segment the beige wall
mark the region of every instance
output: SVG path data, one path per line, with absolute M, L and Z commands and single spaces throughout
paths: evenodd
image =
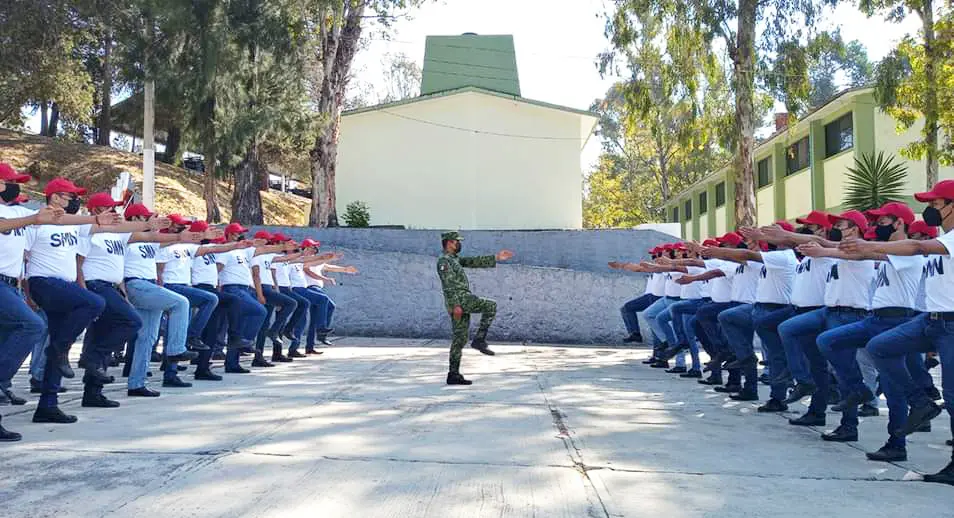
M 373 225 L 404 225 L 412 228 L 457 229 L 530 229 L 553 228 L 577 229 L 582 227 L 581 119 L 588 120 L 580 115 L 472 92 L 449 96 L 342 117 L 337 174 L 337 208 L 340 215 L 351 201 L 361 201 L 369 203 Z M 557 137 L 561 140 L 531 139 L 492 135 L 487 133 Z M 441 125 L 478 130 L 486 134 L 447 128 Z
M 843 195 L 845 180 L 845 174 L 847 174 L 847 169 L 854 166 L 854 157 L 853 148 L 824 161 L 825 205 L 826 208 L 835 207 L 842 204 Z
M 760 226 L 769 225 L 775 221 L 775 199 L 774 184 L 759 190 L 756 195 L 757 201 L 757 224 Z
M 719 236 L 723 235 L 727 232 L 726 227 L 727 216 L 726 211 L 726 206 L 723 206 L 716 209 L 715 219 L 716 223 L 716 226 L 714 234 Z
M 926 190 L 925 160 L 916 161 L 907 159 L 901 156 L 900 152 L 908 143 L 921 138 L 921 131 L 923 127 L 923 119 L 916 122 L 914 126 L 905 132 L 898 134 L 896 124 L 893 118 L 879 109 L 875 107 L 875 150 L 896 155 L 896 161 L 900 160 L 908 166 L 908 179 L 906 191 L 912 193 Z M 939 173 L 939 179 L 954 179 L 954 166 L 940 166 Z
M 785 219 L 790 220 L 806 214 L 812 210 L 811 172 L 806 170 L 787 177 L 782 181 L 786 182 L 785 187 L 786 200 L 785 213 Z

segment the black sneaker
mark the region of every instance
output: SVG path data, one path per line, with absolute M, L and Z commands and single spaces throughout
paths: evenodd
M 838 426 L 835 430 L 829 433 L 825 433 L 821 435 L 822 440 L 830 442 L 858 442 L 858 436 L 857 429 L 852 429 L 842 426 Z
M 824 426 L 826 423 L 825 415 L 816 415 L 809 413 L 807 413 L 800 417 L 793 419 L 789 419 L 789 424 L 796 426 Z
M 697 379 L 702 378 L 702 374 L 700 370 L 692 369 L 684 373 L 679 376 L 680 378 L 693 379 Z
M 762 413 L 779 413 L 788 411 L 788 406 L 780 401 L 772 398 L 757 409 L 757 412 Z
M 665 370 L 666 373 L 674 374 L 678 374 L 687 373 L 688 371 L 689 370 L 685 367 L 677 366 L 670 369 Z
M 859 417 L 874 417 L 880 415 L 880 410 L 876 407 L 869 404 L 864 404 L 859 407 L 858 414 Z
M 728 384 L 724 386 L 718 386 L 714 387 L 713 391 L 720 393 L 738 393 L 742 391 L 741 385 L 735 384 Z
M 198 357 L 198 353 L 193 351 L 185 351 L 185 352 L 173 356 L 169 356 L 165 359 L 168 361 L 175 362 L 182 362 L 189 361 Z
M 902 436 L 906 436 L 912 433 L 926 422 L 930 421 L 939 415 L 943 409 L 935 403 L 931 402 L 921 406 L 914 407 L 910 409 L 907 421 L 898 434 Z
M 160 396 L 160 392 L 151 390 L 146 387 L 139 387 L 141 388 L 131 389 L 127 390 L 127 396 L 132 397 L 147 397 L 152 398 Z
M 27 401 L 13 393 L 10 389 L 3 389 L 2 392 L 5 398 L 9 401 L 11 405 L 16 406 L 21 406 L 25 405 Z
M 235 374 L 246 374 L 251 372 L 251 371 L 240 366 L 236 367 L 226 367 L 225 370 L 226 373 Z
M 449 385 L 472 385 L 472 381 L 465 379 L 461 374 L 457 373 L 449 373 L 447 377 L 446 383 Z
M 789 396 L 784 402 L 786 404 L 791 404 L 800 400 L 805 397 L 813 395 L 816 390 L 816 385 L 809 383 L 798 383 Z
M 496 354 L 491 350 L 486 340 L 482 338 L 474 338 L 471 344 L 471 347 L 486 355 L 493 356 Z
M 623 340 L 624 343 L 635 343 L 642 342 L 643 340 L 640 333 L 636 332 L 632 333 L 628 337 Z
M 878 450 L 879 451 L 866 453 L 866 456 L 869 460 L 883 462 L 899 462 L 907 460 L 906 448 L 891 446 L 888 442 Z
M 119 402 L 111 400 L 100 394 L 96 394 L 98 395 L 84 396 L 82 400 L 81 406 L 88 408 L 117 408 L 121 405 Z
M 0 424 L 0 442 L 16 442 L 22 440 L 22 435 L 18 433 L 7 430 Z
M 274 364 L 271 363 L 267 361 L 262 358 L 257 358 L 252 361 L 251 366 L 254 367 L 274 367 Z
M 293 359 L 288 357 L 284 355 L 278 354 L 280 355 L 273 355 L 271 359 L 272 362 L 280 363 L 284 363 L 293 362 Z
M 178 388 L 188 388 L 192 387 L 192 384 L 187 382 L 182 381 L 177 375 L 176 377 L 169 379 L 164 379 L 162 385 L 163 387 Z
M 737 401 L 758 401 L 759 397 L 756 390 L 744 390 L 737 394 L 730 394 L 730 399 Z
M 303 354 L 296 350 L 289 351 L 289 352 L 287 356 L 292 359 L 299 358 L 304 358 L 308 355 L 304 354 Z
M 35 423 L 71 424 L 77 422 L 77 417 L 63 413 L 58 407 L 52 407 L 48 408 L 37 408 L 33 416 L 32 421 Z
M 721 376 L 710 376 L 709 378 L 697 380 L 697 383 L 704 385 L 713 386 L 718 386 L 723 384 L 723 380 L 722 380 Z
M 660 369 L 658 368 L 668 369 L 669 365 L 668 361 L 664 360 L 658 360 L 654 363 L 649 366 L 652 368 Z
M 924 481 L 926 482 L 941 483 L 950 485 L 954 485 L 954 459 L 948 465 L 936 474 L 932 474 L 924 475 Z
M 219 375 L 215 374 L 210 370 L 197 370 L 194 375 L 194 380 L 213 381 L 222 381 L 223 377 Z

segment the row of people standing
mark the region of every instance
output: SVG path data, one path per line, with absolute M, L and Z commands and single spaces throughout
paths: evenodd
M 940 360 L 944 402 L 954 430 L 954 268 L 951 262 L 954 238 L 954 181 L 941 181 L 929 192 L 916 194 L 918 200 L 928 204 L 920 221 L 906 204 L 893 202 L 865 213 L 853 210 L 835 215 L 816 211 L 796 220 L 798 227 L 783 221 L 763 228 L 743 228 L 703 243 L 672 243 L 651 249 L 652 263 L 610 263 L 612 267 L 651 274 L 645 294 L 625 304 L 621 310 L 631 343 L 645 340 L 636 315 L 641 312 L 651 326 L 652 357 L 644 363 L 666 369 L 673 358 L 677 365 L 667 371 L 699 382 L 738 401 L 758 401 L 760 381 L 770 386 L 769 399 L 757 408 L 760 413 L 786 412 L 791 404 L 810 397 L 807 413 L 788 422 L 796 426 L 825 426 L 832 393 L 838 394 L 833 410 L 841 412 L 840 425 L 819 437 L 830 442 L 857 442 L 859 415 L 878 415 L 879 392 L 883 391 L 888 408 L 887 441 L 881 449 L 866 454 L 871 461 L 906 461 L 909 435 L 930 430 L 931 421 L 943 411 L 935 401 L 943 398 L 927 369 Z M 950 463 L 938 473 L 924 476 L 927 481 L 954 484 L 954 454 Z M 765 371 L 760 377 L 753 336 L 758 334 Z M 711 360 L 704 365 L 699 356 L 700 345 Z M 686 366 L 685 353 L 690 353 L 691 364 Z M 946 233 L 938 237 L 937 226 Z
M 84 370 L 82 407 L 115 408 L 121 404 L 106 397 L 103 387 L 117 380 L 107 372 L 113 355 L 125 348 L 128 397 L 157 397 L 161 395 L 147 386 L 149 363 L 163 317 L 168 321 L 163 343 L 163 387 L 190 388 L 179 376 L 181 362 L 195 364 L 195 380 L 218 381 L 223 378 L 212 371 L 211 362 L 223 348 L 226 373 L 249 373 L 239 362 L 244 351 L 254 353 L 253 367 L 273 367 L 264 355 L 265 340 L 272 341 L 272 361 L 284 362 L 318 353 L 316 343 L 326 343 L 335 305 L 322 289 L 323 282 L 335 282 L 325 272 L 356 273 L 356 268 L 331 265 L 341 254 L 319 252 L 320 242 L 307 239 L 298 244 L 282 234 L 259 233 L 247 240 L 247 229 L 234 222 L 222 229 L 174 214 L 162 218 L 140 203 L 127 206 L 121 216 L 116 210 L 123 205 L 106 193 L 96 193 L 86 199 L 87 214 L 80 214 L 86 190 L 61 177 L 45 185 L 46 206 L 36 211 L 21 206 L 20 185 L 32 179 L 0 163 L 0 266 L 0 388 L 13 405 L 27 402 L 11 392 L 12 379 L 31 351 L 31 391 L 41 395 L 32 421 L 39 423 L 74 423 L 78 418 L 59 409 L 58 395 L 63 392 L 62 379 L 76 376 L 68 357 L 72 344 L 86 331 L 78 366 Z M 0 427 L 0 441 L 17 441 L 21 436 Z M 305 354 L 298 351 L 304 340 Z

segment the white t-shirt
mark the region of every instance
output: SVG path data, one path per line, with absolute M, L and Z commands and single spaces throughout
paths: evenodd
M 251 263 L 252 267 L 257 266 L 259 278 L 262 286 L 274 286 L 274 280 L 272 276 L 271 265 L 272 260 L 279 254 L 269 253 L 271 254 L 262 254 L 254 257 Z
M 57 278 L 71 282 L 77 281 L 76 256 L 79 252 L 81 239 L 90 236 L 91 225 L 40 225 L 29 227 L 27 234 L 28 247 L 30 251 L 30 258 L 26 268 L 26 277 L 46 277 Z
M 684 300 L 692 300 L 702 298 L 702 290 L 705 283 L 704 281 L 698 281 L 681 286 L 680 298 Z M 696 275 L 705 271 L 704 269 L 690 266 L 686 268 L 689 275 Z
M 792 287 L 795 275 L 795 271 L 799 263 L 793 250 L 762 251 L 763 266 L 760 270 L 760 278 L 757 289 L 756 298 L 757 302 L 773 304 L 791 304 Z
M 29 227 L 24 227 L 0 233 L 0 274 L 19 279 L 23 270 L 24 252 L 28 246 L 27 239 Z M 21 206 L 12 206 L 0 205 L 0 219 L 13 219 L 31 216 L 37 212 Z
M 875 279 L 875 288 L 871 305 L 872 309 L 886 308 L 891 307 L 916 308 L 919 287 L 926 258 L 922 256 L 897 256 L 889 255 L 886 261 L 880 261 L 876 263 L 878 269 Z
M 98 280 L 117 284 L 122 282 L 123 278 L 125 258 L 126 251 L 131 234 L 127 233 L 98 233 L 81 239 L 80 248 L 77 252 L 84 257 L 82 269 L 85 281 Z
M 255 247 L 248 247 L 250 248 L 234 250 L 226 253 L 216 254 L 216 262 L 223 265 L 223 269 L 219 274 L 219 278 L 222 285 L 228 285 L 233 284 L 254 287 L 251 271 L 251 263 L 255 253 Z
M 747 261 L 747 264 L 732 263 L 728 263 L 730 267 L 735 265 L 735 274 L 732 280 L 733 285 L 732 290 L 732 301 L 748 304 L 755 302 L 756 293 L 760 276 L 762 264 L 754 261 Z
M 869 260 L 855 261 L 839 260 L 833 264 L 828 273 L 824 301 L 826 306 L 831 307 L 841 306 L 867 310 L 871 308 L 871 290 L 872 282 L 876 272 L 874 261 Z
M 681 297 L 682 286 L 676 283 L 675 281 L 684 275 L 680 272 L 665 272 L 666 280 L 665 295 L 668 297 Z
M 291 283 L 289 273 L 289 269 L 291 268 L 291 264 L 287 263 L 273 263 L 271 268 L 275 274 L 276 281 L 279 287 L 291 287 Z
M 324 286 L 324 281 L 306 275 L 305 277 L 309 287 L 314 286 L 321 288 L 325 287 Z M 323 272 L 326 265 L 324 264 L 320 264 L 308 267 L 309 270 L 319 275 L 323 275 Z
M 309 285 L 304 272 L 304 265 L 301 263 L 292 263 L 288 268 L 289 278 L 291 282 L 291 286 L 295 288 L 305 288 Z
M 954 273 L 951 255 L 954 250 L 954 230 L 943 234 L 937 238 L 945 247 L 948 253 L 944 255 L 933 255 L 928 257 L 924 266 L 925 282 L 925 309 L 929 312 L 954 312 Z
M 128 245 L 125 258 L 124 269 L 124 278 L 136 278 L 148 280 L 157 280 L 156 259 L 159 249 L 159 243 L 133 243 Z
M 164 264 L 163 273 L 162 275 L 164 284 L 177 284 L 192 285 L 192 279 L 191 275 L 193 259 L 199 247 L 197 244 L 187 243 L 177 243 L 165 247 L 161 247 L 156 257 L 156 262 Z
M 195 256 L 192 261 L 191 266 L 191 280 L 193 286 L 204 284 L 206 285 L 217 286 L 218 282 L 218 273 L 216 259 L 216 254 L 208 253 L 201 256 Z
M 647 283 L 648 292 L 658 297 L 662 297 L 665 296 L 665 288 L 666 278 L 664 273 L 653 273 Z
M 719 270 L 724 272 L 725 276 L 715 278 L 709 281 L 710 289 L 710 296 L 713 302 L 720 303 L 730 302 L 732 299 L 732 278 L 735 272 L 735 268 L 731 266 L 724 268 L 724 265 L 729 264 L 722 260 L 716 259 L 705 260 L 706 270 Z
M 796 268 L 791 297 L 791 302 L 794 306 L 802 308 L 811 307 L 817 307 L 825 305 L 825 289 L 828 273 L 836 259 L 824 257 L 815 258 L 805 257 L 800 262 Z

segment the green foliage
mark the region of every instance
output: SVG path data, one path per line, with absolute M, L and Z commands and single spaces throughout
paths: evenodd
M 879 152 L 877 156 L 870 154 L 864 154 L 860 159 L 856 157 L 854 167 L 850 167 L 846 175 L 845 200 L 845 206 L 850 209 L 864 211 L 879 207 L 890 201 L 902 201 L 907 177 L 907 167 L 902 163 L 895 163 L 893 154 L 886 157 L 884 152 Z
M 345 212 L 343 216 L 343 220 L 348 227 L 357 228 L 367 228 L 370 226 L 371 216 L 369 207 L 366 203 L 359 201 L 355 201 L 348 204 Z

